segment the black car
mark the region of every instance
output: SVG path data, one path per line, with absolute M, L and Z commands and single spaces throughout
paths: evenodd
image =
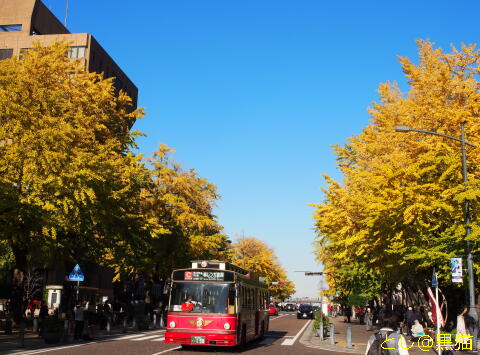
M 289 304 L 286 304 L 285 309 L 285 311 L 289 311 L 291 312 L 295 311 L 296 307 L 295 308 L 295 304 L 291 303 L 287 303 Z
M 300 305 L 300 306 L 297 312 L 297 319 L 312 319 L 314 318 L 314 314 L 313 307 L 310 305 Z

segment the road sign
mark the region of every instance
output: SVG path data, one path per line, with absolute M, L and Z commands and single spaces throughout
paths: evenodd
M 69 281 L 75 281 L 79 282 L 84 281 L 84 275 L 81 270 L 79 265 L 77 264 L 72 271 L 69 276 Z
M 437 276 L 435 272 L 435 270 L 433 270 L 432 279 L 432 287 L 438 287 L 438 281 Z

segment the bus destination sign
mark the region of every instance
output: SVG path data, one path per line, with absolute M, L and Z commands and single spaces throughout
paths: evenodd
M 224 276 L 224 272 L 208 271 L 186 271 L 184 275 L 184 280 L 187 281 L 224 281 L 225 277 Z
M 229 271 L 205 270 L 191 269 L 175 270 L 172 276 L 173 281 L 179 281 L 202 282 L 235 282 L 234 273 L 235 272 Z

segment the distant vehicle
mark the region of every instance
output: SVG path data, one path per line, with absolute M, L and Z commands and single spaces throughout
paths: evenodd
M 272 316 L 278 316 L 278 310 L 272 303 L 269 307 L 269 315 Z
M 303 304 L 305 305 L 300 305 L 300 306 L 297 312 L 297 319 L 309 319 L 307 318 L 313 319 L 314 317 L 314 313 L 313 308 L 312 306 L 308 304 Z
M 292 303 L 287 303 L 285 307 L 285 311 L 287 311 L 292 312 L 296 310 L 296 305 Z
M 320 310 L 320 307 L 318 306 L 314 306 L 312 307 L 314 312 L 316 312 Z

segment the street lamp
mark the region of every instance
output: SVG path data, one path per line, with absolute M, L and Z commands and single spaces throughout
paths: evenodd
M 466 230 L 467 248 L 467 260 L 469 283 L 469 315 L 474 318 L 476 323 L 478 322 L 478 316 L 475 305 L 474 279 L 473 266 L 473 260 L 471 252 L 471 244 L 468 238 L 471 232 L 470 225 L 469 204 L 470 201 L 466 198 L 464 208 L 464 222 Z M 468 181 L 466 155 L 466 144 L 472 147 L 476 147 L 475 145 L 470 143 L 465 140 L 465 136 L 464 127 L 465 123 L 461 123 L 461 138 L 457 138 L 449 135 L 442 134 L 437 132 L 412 128 L 407 126 L 396 126 L 394 131 L 401 132 L 417 132 L 426 134 L 430 134 L 454 140 L 460 142 L 462 150 L 462 161 L 463 181 L 466 189 Z M 477 332 L 477 327 L 474 328 Z

